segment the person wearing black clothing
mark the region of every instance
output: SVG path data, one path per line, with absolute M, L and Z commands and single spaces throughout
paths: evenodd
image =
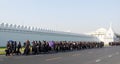
M 59 51 L 59 44 L 57 43 L 55 43 L 55 49 L 54 47 L 56 53 L 57 52 Z
M 15 40 L 14 45 L 14 53 L 16 53 L 17 43 Z
M 7 42 L 6 48 L 5 53 L 6 51 L 6 56 L 10 56 L 11 47 L 10 42 Z
M 29 55 L 30 53 L 30 41 L 28 40 L 27 39 L 26 43 L 23 55 Z
M 49 46 L 49 44 L 50 43 L 46 42 L 46 52 L 48 53 L 51 49 Z
M 10 52 L 13 56 L 14 53 L 15 45 L 13 40 L 11 43 L 11 52 Z
M 17 47 L 17 51 L 16 52 L 18 56 L 20 54 L 21 56 L 21 52 L 20 49 L 22 49 L 21 43 L 20 41 Z
M 37 49 L 35 41 L 33 41 L 32 44 L 32 53 L 33 55 L 37 54 Z
M 36 54 L 39 54 L 39 44 L 36 40 L 35 46 L 36 44 Z
M 43 45 L 43 51 L 45 54 L 48 50 L 47 49 L 47 45 L 46 41 L 42 41 L 44 42 Z
M 41 41 L 40 40 L 38 44 L 39 48 L 39 53 L 43 52 L 42 51 L 41 47 L 42 49 L 41 45 Z

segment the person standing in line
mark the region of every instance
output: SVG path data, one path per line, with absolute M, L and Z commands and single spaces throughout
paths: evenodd
M 36 54 L 39 54 L 39 44 L 37 40 L 36 43 Z
M 11 47 L 10 42 L 7 42 L 6 48 L 5 53 L 6 51 L 6 56 L 10 56 Z
M 14 46 L 14 41 L 11 41 L 11 55 L 15 54 L 14 53 L 15 45 Z
M 14 53 L 16 53 L 17 43 L 18 42 L 14 41 Z
M 32 53 L 34 56 L 37 52 L 36 44 L 34 40 L 32 43 Z
M 20 54 L 21 56 L 21 52 L 20 49 L 22 49 L 21 43 L 20 41 L 17 47 L 17 52 L 16 50 L 17 54 L 18 56 Z
M 42 51 L 41 46 L 41 42 L 40 40 L 38 44 L 39 48 L 39 53 L 43 52 Z
M 27 39 L 26 43 L 23 55 L 29 55 L 30 53 L 30 41 L 28 40 Z

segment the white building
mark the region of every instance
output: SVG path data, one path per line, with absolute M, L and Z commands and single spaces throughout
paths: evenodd
M 91 35 L 92 35 L 96 37 L 101 41 L 104 42 L 105 45 L 108 45 L 110 41 L 111 42 L 114 42 L 119 41 L 119 38 L 116 37 L 116 35 L 112 29 L 111 24 L 108 30 L 104 28 L 101 28 L 97 30 L 90 33 L 88 34 Z

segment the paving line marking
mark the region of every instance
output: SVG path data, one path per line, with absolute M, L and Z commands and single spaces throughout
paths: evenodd
M 110 58 L 114 56 L 116 54 L 117 56 L 119 53 L 120 52 L 116 52 L 115 54 L 111 54 L 107 56 L 101 57 L 99 57 L 102 59 L 99 59 L 98 58 L 95 62 L 97 63 L 102 61 L 100 60 L 103 59 L 108 58 Z
M 101 59 L 97 59 L 95 62 L 97 63 L 101 61 Z
M 53 58 L 47 59 L 44 61 L 49 61 L 61 59 L 63 57 L 57 57 Z
M 108 55 L 109 59 L 110 58 L 114 55 Z
M 81 55 L 82 54 L 77 54 L 77 56 Z
M 80 54 L 74 54 L 71 56 L 78 56 L 82 54 Z
M 18 56 L 20 57 L 17 56 L 13 58 L 17 59 L 21 59 L 26 58 L 26 56 Z M 45 56 L 43 55 L 32 55 L 27 57 L 30 57 L 29 58 L 37 56 L 40 57 Z
M 37 56 L 45 56 L 43 55 L 34 55 Z
M 117 55 L 119 55 L 119 52 L 114 53 Z
M 74 56 L 76 56 L 76 54 L 71 55 Z
M 89 52 L 87 53 L 92 54 L 94 52 Z

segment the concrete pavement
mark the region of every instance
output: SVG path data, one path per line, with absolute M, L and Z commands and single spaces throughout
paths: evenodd
M 67 52 L 63 52 L 51 54 L 42 54 L 38 55 L 22 56 L 7 56 L 9 57 L 4 56 L 0 56 L 0 64 L 120 64 L 120 47 L 118 46 L 114 47 L 116 46 L 112 47 L 108 47 L 100 48 L 90 49 L 75 51 Z

